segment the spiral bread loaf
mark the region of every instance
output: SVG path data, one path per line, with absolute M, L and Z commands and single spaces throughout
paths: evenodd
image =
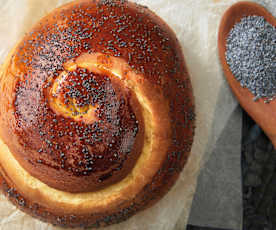
M 9 199 L 22 210 L 33 216 L 56 225 L 67 227 L 98 227 L 121 222 L 158 201 L 173 185 L 186 162 L 190 152 L 194 133 L 194 103 L 191 84 L 179 43 L 171 29 L 158 17 L 147 8 L 127 1 L 107 0 L 102 1 L 80 0 L 62 6 L 43 18 L 23 38 L 10 53 L 0 71 L 0 186 Z

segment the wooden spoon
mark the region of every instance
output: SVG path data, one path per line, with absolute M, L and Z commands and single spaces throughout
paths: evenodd
M 224 14 L 221 20 L 219 29 L 218 38 L 218 43 L 219 55 L 220 59 L 225 75 L 230 86 L 233 92 L 240 104 L 244 109 L 260 127 L 261 127 L 272 142 L 276 149 L 276 99 L 275 99 L 268 103 L 265 103 L 265 99 L 260 99 L 254 102 L 254 95 L 246 88 L 242 88 L 240 84 L 236 79 L 232 73 L 227 63 L 225 54 L 226 50 L 227 38 L 231 29 L 233 28 L 235 24 L 240 22 L 243 17 L 256 15 L 257 16 L 263 16 L 267 22 L 276 27 L 276 19 L 263 7 L 255 3 L 249 2 L 238 2 L 229 8 Z

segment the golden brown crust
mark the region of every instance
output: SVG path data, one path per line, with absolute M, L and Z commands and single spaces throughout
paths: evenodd
M 54 224 L 70 227 L 82 226 L 87 227 L 93 225 L 94 227 L 117 223 L 150 206 L 162 197 L 174 183 L 187 160 L 193 140 L 194 122 L 194 104 L 191 85 L 180 46 L 174 34 L 165 23 L 147 8 L 125 1 L 93 1 L 83 0 L 70 3 L 55 10 L 44 18 L 23 39 L 12 52 L 0 72 L 0 86 L 3 93 L 0 98 L 0 135 L 2 140 L 0 144 L 0 172 L 2 176 L 2 186 L 12 202 L 31 215 Z M 46 114 L 47 119 L 41 123 L 50 125 L 55 123 L 48 117 L 49 113 L 60 114 L 62 121 L 70 120 L 73 124 L 82 122 L 87 127 L 100 117 L 81 116 L 75 117 L 64 106 L 61 97 L 54 95 L 62 91 L 57 91 L 50 82 L 55 79 L 60 89 L 62 81 L 58 80 L 61 73 L 72 75 L 76 71 L 80 76 L 80 69 L 109 78 L 109 82 L 97 83 L 106 87 L 113 87 L 116 96 L 124 99 L 124 108 L 115 111 L 123 113 L 119 120 L 126 120 L 120 125 L 129 132 L 121 131 L 120 136 L 127 136 L 114 143 L 122 142 L 127 146 L 131 146 L 131 152 L 122 162 L 122 168 L 107 178 L 105 183 L 96 181 L 102 174 L 95 171 L 86 172 L 90 175 L 78 175 L 68 168 L 62 167 L 63 162 L 58 160 L 55 168 L 36 160 L 41 156 L 33 146 L 47 142 L 43 136 L 64 127 L 60 122 L 60 127 L 54 126 L 44 130 L 35 125 L 44 119 L 38 112 L 45 102 L 50 110 Z M 79 98 L 75 96 L 70 108 L 79 112 L 93 112 L 100 102 L 83 106 L 76 102 Z M 52 163 L 56 160 L 50 154 L 44 154 L 41 160 Z M 67 145 L 73 144 L 69 132 L 63 142 Z M 24 108 L 30 109 L 25 117 L 17 111 Z M 64 151 L 67 160 L 72 156 L 72 150 Z M 42 139 L 35 133 L 40 131 L 44 131 Z M 46 152 L 52 148 L 51 141 L 46 148 Z M 92 162 L 96 168 L 104 164 L 98 163 Z M 104 143 L 109 144 L 106 131 Z M 103 147 L 99 147 L 95 153 L 91 150 L 94 156 Z M 75 136 L 79 132 L 71 128 Z M 104 112 L 110 110 L 104 106 Z M 112 170 L 111 165 L 105 170 Z M 66 95 L 64 90 L 60 96 Z M 113 101 L 111 96 L 107 101 Z M 18 103 L 22 108 L 18 109 Z M 20 97 L 25 98 L 18 101 Z

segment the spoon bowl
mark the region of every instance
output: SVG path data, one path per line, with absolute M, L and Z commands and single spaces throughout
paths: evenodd
M 242 18 L 249 16 L 262 16 L 267 22 L 276 27 L 276 19 L 263 7 L 258 4 L 251 2 L 238 2 L 230 7 L 224 14 L 221 20 L 219 28 L 218 37 L 218 44 L 219 56 L 224 73 L 226 78 L 233 93 L 236 97 L 242 107 L 263 130 L 272 142 L 276 149 L 276 99 L 272 100 L 271 102 L 267 103 L 265 98 L 258 99 L 257 101 L 254 101 L 254 95 L 247 88 L 243 88 L 240 83 L 235 77 L 232 73 L 227 63 L 225 54 L 226 52 L 226 48 L 227 40 L 229 33 L 234 26 L 236 24 L 240 22 Z

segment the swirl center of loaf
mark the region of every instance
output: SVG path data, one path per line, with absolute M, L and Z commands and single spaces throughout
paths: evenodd
M 130 173 L 141 152 L 143 144 L 143 121 L 138 100 L 135 93 L 125 83 L 120 72 L 124 67 L 103 55 L 88 55 L 84 54 L 76 60 L 71 60 L 64 64 L 64 70 L 56 77 L 51 78 L 45 83 L 47 87 L 42 87 L 42 96 L 33 100 L 37 95 L 36 91 L 32 91 L 28 83 L 19 81 L 17 85 L 15 102 L 16 118 L 24 127 L 17 130 L 28 150 L 21 154 L 28 153 L 28 163 L 36 168 L 34 176 L 52 187 L 69 192 L 84 192 L 97 190 L 115 183 L 121 180 Z M 36 112 L 30 121 L 30 108 L 36 108 Z M 32 175 L 32 168 L 28 167 L 27 168 Z
M 101 85 L 103 79 L 109 83 L 110 79 L 106 77 L 101 80 L 101 76 L 91 73 L 87 73 L 87 69 L 77 69 L 69 72 L 62 72 L 59 77 L 54 80 L 52 87 L 49 93 L 50 104 L 53 110 L 65 117 L 70 117 L 74 119 L 74 120 L 88 122 L 98 121 L 96 114 L 100 109 L 98 105 L 99 101 L 103 102 L 103 99 L 106 95 L 102 88 L 102 87 L 107 88 L 104 84 Z

